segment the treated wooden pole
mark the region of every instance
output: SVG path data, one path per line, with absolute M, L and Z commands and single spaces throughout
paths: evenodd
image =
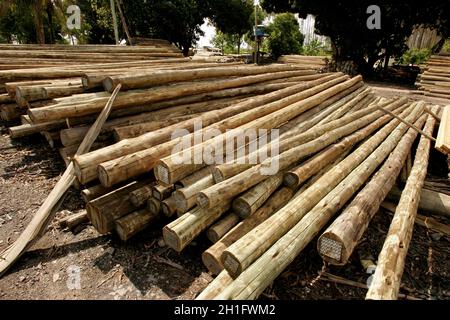
M 197 207 L 186 213 L 174 221 L 163 228 L 163 234 L 165 242 L 169 247 L 179 252 L 183 250 L 189 243 L 203 231 L 205 230 L 224 214 L 230 207 L 229 203 L 224 202 L 212 209 L 204 209 Z
M 417 136 L 417 132 L 412 129 L 410 129 L 401 140 L 397 146 L 380 169 L 364 188 L 346 208 L 342 213 L 320 237 L 317 245 L 319 253 L 324 260 L 332 264 L 342 265 L 346 264 L 355 247 L 366 230 L 370 221 L 378 211 L 382 202 L 394 184 L 409 154 L 411 147 Z M 422 128 L 426 120 L 427 116 L 423 115 L 415 124 L 417 128 Z
M 301 84 L 283 89 L 253 98 L 249 100 L 219 111 L 209 112 L 203 115 L 198 119 L 189 120 L 184 123 L 171 126 L 152 133 L 145 134 L 139 137 L 122 141 L 96 152 L 92 152 L 82 157 L 78 157 L 73 160 L 78 178 L 83 184 L 98 178 L 97 167 L 99 164 L 147 149 L 142 156 L 149 154 L 147 160 L 143 157 L 137 157 L 145 159 L 142 163 L 148 163 L 153 159 L 157 150 L 153 149 L 148 149 L 153 147 L 157 149 L 163 157 L 168 155 L 167 149 L 171 150 L 174 147 L 181 141 L 181 138 L 170 141 L 165 147 L 157 147 L 158 144 L 169 141 L 174 130 L 179 129 L 193 130 L 194 124 L 199 121 L 205 126 L 210 126 L 216 123 L 216 125 L 209 128 L 215 128 L 224 130 L 228 129 L 226 119 L 245 112 L 271 102 L 278 101 L 282 98 L 332 79 L 336 78 L 336 74 L 305 84 Z M 245 117 L 239 117 L 243 121 L 248 121 L 249 113 L 245 113 Z M 290 100 L 281 104 L 276 104 L 280 108 L 285 106 Z M 132 163 L 130 167 L 135 169 L 139 168 L 136 163 Z M 152 166 L 148 169 L 146 168 L 139 171 L 144 171 L 151 170 Z
M 422 136 L 420 140 L 413 166 L 411 173 L 407 181 L 392 221 L 385 241 L 382 249 L 378 257 L 377 267 L 365 299 L 387 300 L 396 300 L 400 287 L 405 261 L 413 231 L 415 218 L 417 213 L 420 198 L 420 194 L 427 172 L 431 142 L 426 136 Z M 423 132 L 432 135 L 435 124 L 435 119 L 429 116 Z
M 225 199 L 230 199 L 258 183 L 264 180 L 268 177 L 264 170 L 276 166 L 279 172 L 295 164 L 306 156 L 316 153 L 342 137 L 350 134 L 378 118 L 380 114 L 374 113 L 370 115 L 333 130 L 326 132 L 327 125 L 316 128 L 310 132 L 307 132 L 296 137 L 292 137 L 292 141 L 304 142 L 303 136 L 309 135 L 313 137 L 322 133 L 327 132 L 318 138 L 285 151 L 281 148 L 281 154 L 266 160 L 260 164 L 254 166 L 222 182 L 216 184 L 204 190 L 197 195 L 197 203 L 202 207 L 211 207 L 215 205 L 215 202 Z M 281 146 L 285 144 L 289 146 L 292 142 L 286 143 L 290 140 L 285 140 L 280 143 Z
M 299 197 L 294 199 L 285 209 L 275 214 L 227 249 L 221 257 L 225 267 L 231 275 L 238 275 L 244 270 L 273 244 L 298 222 L 320 201 L 368 157 L 373 157 L 372 153 L 382 144 L 392 150 L 398 141 L 406 130 L 406 126 L 400 126 L 395 130 L 399 122 L 395 120 L 386 125 L 370 138 L 351 154 L 347 157 L 325 176 L 320 179 L 309 188 Z M 404 113 L 409 113 L 408 119 L 415 121 L 422 110 L 423 106 L 414 107 L 412 114 L 408 108 Z M 390 135 L 392 136 L 386 143 L 382 142 Z
M 208 238 L 211 242 L 215 243 L 221 239 L 227 232 L 231 230 L 234 226 L 238 224 L 240 220 L 239 216 L 234 213 L 230 213 L 209 228 L 206 233 Z
M 407 130 L 407 125 L 400 124 L 382 143 L 369 153 L 367 158 L 359 164 L 333 189 L 329 192 L 308 212 L 299 220 L 293 226 L 247 269 L 242 273 L 220 294 L 215 298 L 220 299 L 255 299 L 295 258 L 317 234 L 325 225 L 345 204 L 364 183 L 390 153 Z M 300 208 L 297 197 L 278 212 L 285 212 L 291 215 Z M 324 178 L 329 178 L 337 170 L 343 170 L 341 164 L 346 163 L 350 156 L 333 169 Z M 411 121 L 415 121 L 422 111 L 423 108 L 416 108 L 414 114 L 407 118 Z M 275 214 L 262 224 L 272 223 L 275 218 L 280 218 L 279 214 Z M 299 197 L 304 201 L 305 193 Z M 364 145 L 371 144 L 370 139 Z M 399 123 L 395 119 L 393 123 Z M 275 227 L 280 228 L 280 224 Z
M 294 194 L 293 191 L 287 188 L 281 188 L 272 195 L 269 198 L 256 212 L 247 218 L 240 222 L 222 238 L 202 254 L 202 260 L 204 264 L 208 269 L 208 270 L 214 274 L 219 274 L 223 269 L 221 258 L 223 251 L 255 227 L 266 219 L 289 201 Z
M 129 214 L 115 221 L 115 230 L 118 235 L 122 241 L 126 241 L 150 225 L 157 217 L 157 215 L 153 214 L 146 208 L 145 208 Z

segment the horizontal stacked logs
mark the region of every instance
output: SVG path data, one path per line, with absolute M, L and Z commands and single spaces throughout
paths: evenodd
M 425 95 L 439 98 L 450 99 L 450 57 L 445 55 L 441 55 L 437 54 L 430 57 L 425 68 L 422 73 L 418 75 L 416 85 Z

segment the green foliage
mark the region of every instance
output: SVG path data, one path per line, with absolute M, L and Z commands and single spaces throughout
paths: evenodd
M 168 40 L 177 45 L 187 55 L 190 47 L 198 41 L 199 37 L 202 33 L 200 27 L 203 23 L 205 18 L 209 16 L 211 12 L 210 5 L 210 0 L 137 0 L 133 1 L 123 1 L 124 14 L 129 25 L 129 29 L 133 36 L 159 38 Z
M 316 19 L 315 29 L 318 34 L 331 37 L 334 58 L 338 61 L 353 60 L 358 66 L 362 73 L 371 73 L 376 62 L 391 57 L 400 57 L 407 49 L 405 42 L 416 25 L 421 24 L 436 28 L 440 34 L 447 38 L 450 33 L 450 5 L 449 1 L 433 0 L 424 0 L 413 4 L 406 2 L 388 0 L 377 2 L 381 10 L 381 29 L 369 30 L 366 24 L 369 16 L 366 12 L 368 6 L 374 4 L 372 0 L 344 0 L 329 2 L 325 5 L 321 2 L 316 0 L 304 0 L 300 1 L 284 0 L 262 0 L 262 6 L 269 12 L 283 12 L 288 11 L 297 13 L 304 18 L 308 14 L 313 14 Z
M 294 15 L 290 13 L 277 14 L 272 24 L 269 25 L 267 30 L 269 35 L 268 42 L 268 48 L 271 54 L 276 58 L 282 55 L 289 54 L 299 54 L 302 50 L 302 45 L 304 38 L 300 32 L 298 22 Z
M 11 42 L 16 41 L 19 43 L 37 43 L 36 21 L 35 18 L 38 13 L 42 16 L 42 22 L 44 25 L 44 36 L 46 40 L 46 43 L 58 43 L 64 41 L 61 35 L 61 25 L 56 18 L 56 7 L 52 1 L 41 1 L 43 10 L 39 13 L 35 11 L 34 2 L 25 0 L 18 0 L 14 1 L 10 0 L 5 0 L 0 3 L 0 42 Z
M 217 48 L 220 49 L 222 54 L 232 54 L 237 53 L 237 47 L 236 45 L 237 41 L 236 36 L 231 35 L 229 34 L 225 34 L 218 30 L 212 40 L 212 44 Z
M 403 54 L 400 58 L 398 62 L 399 64 L 406 65 L 419 65 L 425 63 L 432 53 L 430 49 L 410 49 Z
M 447 39 L 444 44 L 441 50 L 443 52 L 445 52 L 450 53 L 450 39 Z
M 315 56 L 322 56 L 327 54 L 325 47 L 322 44 L 319 40 L 315 39 L 313 39 L 308 45 L 304 45 L 303 48 L 303 53 L 304 55 Z

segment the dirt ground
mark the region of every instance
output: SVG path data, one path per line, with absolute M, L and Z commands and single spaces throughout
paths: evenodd
M 0 299 L 193 299 L 213 278 L 201 262 L 201 253 L 207 248 L 209 243 L 206 237 L 201 236 L 180 254 L 160 245 L 162 226 L 168 222 L 163 219 L 125 244 L 113 235 L 100 235 L 89 225 L 75 233 L 59 229 L 55 224 L 51 225 L 43 237 L 30 249 L 21 258 L 0 281 Z M 5 130 L 6 123 L 0 123 L 1 132 L 0 139 L 0 251 L 13 242 L 24 229 L 37 209 L 54 186 L 65 167 L 56 150 L 50 148 L 44 138 L 40 135 L 11 142 Z M 370 276 L 361 265 L 359 257 L 370 258 L 375 261 L 381 248 L 392 216 L 381 210 L 375 217 L 348 265 L 342 268 L 325 266 L 316 251 L 316 240 L 311 243 L 264 293 L 260 299 L 363 299 L 366 292 L 364 286 Z M 402 298 L 415 299 L 450 299 L 449 238 L 420 226 L 416 225 L 406 263 L 401 290 Z M 77 212 L 83 208 L 83 202 L 76 191 L 71 189 L 57 215 L 57 218 Z M 407 88 L 393 88 L 378 84 L 371 84 L 377 93 L 388 96 L 407 94 L 414 98 L 414 93 Z M 353 281 L 351 285 L 327 281 L 326 273 Z M 436 218 L 443 222 L 449 224 L 444 218 Z M 430 165 L 441 165 L 439 161 Z

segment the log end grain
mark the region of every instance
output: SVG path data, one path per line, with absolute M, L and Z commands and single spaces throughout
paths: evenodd
M 176 232 L 173 231 L 169 226 L 165 226 L 163 229 L 163 237 L 166 244 L 168 246 L 174 250 L 178 252 L 181 252 L 183 248 L 181 241 Z
M 216 257 L 216 255 L 208 249 L 202 254 L 202 259 L 203 263 L 212 274 L 217 275 L 224 269 L 219 257 Z M 222 251 L 226 249 L 225 245 L 222 245 Z
M 232 278 L 234 279 L 236 278 L 242 273 L 243 269 L 239 261 L 232 253 L 225 250 L 222 254 L 221 257 L 221 261 L 223 266 L 227 271 Z
M 283 177 L 283 181 L 284 185 L 292 189 L 296 188 L 299 185 L 300 181 L 298 176 L 294 173 L 290 172 L 286 172 Z
M 220 169 L 221 168 L 215 167 L 212 171 L 213 178 L 215 182 L 215 183 L 219 183 L 225 180 L 224 175 Z
M 149 198 L 147 202 L 147 207 L 149 210 L 151 212 L 156 215 L 157 213 L 158 215 L 161 211 L 161 201 L 158 201 L 160 200 L 153 198 Z
M 243 199 L 238 197 L 239 198 L 234 199 L 232 203 L 232 207 L 236 214 L 243 219 L 251 215 L 252 211 L 250 204 Z
M 206 194 L 202 192 L 199 192 L 196 197 L 196 203 L 200 206 L 198 207 L 205 208 L 210 208 L 210 200 Z
M 168 168 L 162 160 L 161 160 L 159 161 L 158 161 L 154 168 L 154 173 L 157 180 L 160 181 L 165 184 L 169 184 L 171 183 L 170 180 L 169 170 Z
M 342 241 L 334 233 L 326 232 L 320 236 L 317 242 L 317 249 L 319 253 L 323 260 L 333 265 L 341 266 L 346 264 L 348 260 L 348 255 Z

